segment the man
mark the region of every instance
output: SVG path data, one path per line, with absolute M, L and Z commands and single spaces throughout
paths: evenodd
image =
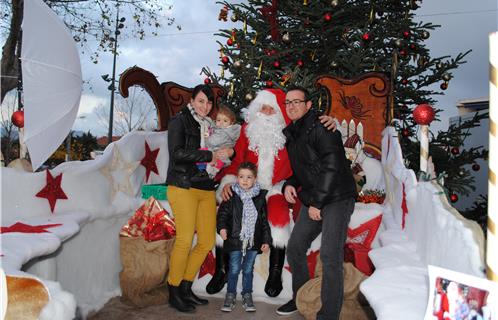
M 295 203 L 298 196 L 302 203 L 301 210 L 288 242 L 287 257 L 292 274 L 293 299 L 276 310 L 279 315 L 287 315 L 297 311 L 295 300 L 298 289 L 309 280 L 309 273 L 306 252 L 315 238 L 322 232 L 320 255 L 323 267 L 323 273 L 321 293 L 322 306 L 317 315 L 317 319 L 338 320 L 343 302 L 343 271 L 344 247 L 348 226 L 357 194 L 354 180 L 345 153 L 340 132 L 327 130 L 320 125 L 317 114 L 309 109 L 312 105 L 306 89 L 297 86 L 288 90 L 285 101 L 286 112 L 292 123 L 285 128 L 286 146 L 294 175 L 286 181 L 283 188 L 285 199 L 290 203 Z
M 232 195 L 231 186 L 235 181 L 238 166 L 243 162 L 251 162 L 258 165 L 258 175 L 257 180 L 263 189 L 268 190 L 267 199 L 268 214 L 273 242 L 270 252 L 269 265 L 269 274 L 264 290 L 269 297 L 277 297 L 282 290 L 282 270 L 285 259 L 285 250 L 290 234 L 290 215 L 289 206 L 282 193 L 283 182 L 292 175 L 290 164 L 285 146 L 285 137 L 282 131 L 290 122 L 285 112 L 285 93 L 278 89 L 267 89 L 258 92 L 254 100 L 242 111 L 245 122 L 242 127 L 240 136 L 234 148 L 235 155 L 230 166 L 223 171 L 224 175 L 218 188 L 217 195 L 218 202 L 229 199 Z M 205 290 L 211 294 L 218 292 L 222 289 L 226 279 L 222 264 L 227 264 L 221 256 L 221 250 L 217 248 L 223 244 L 217 236 L 216 267 L 215 274 Z M 335 130 L 336 124 L 332 117 L 322 117 L 323 125 Z

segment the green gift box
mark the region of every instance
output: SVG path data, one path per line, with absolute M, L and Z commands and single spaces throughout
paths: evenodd
M 147 199 L 151 196 L 158 200 L 167 200 L 167 185 L 163 184 L 151 184 L 149 185 L 142 185 L 141 190 L 141 194 L 143 199 Z

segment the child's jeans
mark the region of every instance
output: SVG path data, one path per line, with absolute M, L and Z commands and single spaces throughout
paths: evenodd
M 243 277 L 242 284 L 242 294 L 248 293 L 252 293 L 253 283 L 253 269 L 256 257 L 258 252 L 255 250 L 247 250 L 245 256 L 242 255 L 242 251 L 231 251 L 229 254 L 230 257 L 227 290 L 228 293 L 236 293 L 237 289 L 237 283 L 240 271 L 242 270 Z

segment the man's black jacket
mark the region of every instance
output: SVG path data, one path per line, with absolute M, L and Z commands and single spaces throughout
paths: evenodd
M 217 228 L 218 234 L 222 228 L 227 230 L 227 239 L 224 243 L 224 250 L 228 252 L 242 249 L 242 241 L 239 239 L 242 226 L 243 203 L 239 196 L 232 190 L 233 196 L 227 201 L 222 202 L 218 209 L 217 220 Z M 266 197 L 267 191 L 262 189 L 259 194 L 252 199 L 258 213 L 258 216 L 255 227 L 254 242 L 254 246 L 248 249 L 260 251 L 262 244 L 272 245 L 271 231 L 267 217 Z
M 316 113 L 310 109 L 304 116 L 288 126 L 283 131 L 287 139 L 286 146 L 294 175 L 285 182 L 283 189 L 288 185 L 294 186 L 298 192 L 299 199 L 307 206 L 312 206 L 320 209 L 329 203 L 349 198 L 356 198 L 357 194 L 355 183 L 349 163 L 346 158 L 340 131 L 329 131 L 321 124 Z
M 207 150 L 199 150 L 200 146 L 200 125 L 193 117 L 189 109 L 185 107 L 176 115 L 170 121 L 168 127 L 168 139 L 169 163 L 166 184 L 176 186 L 182 188 L 195 188 L 205 190 L 214 190 L 214 181 L 210 178 L 205 170 L 199 170 L 195 163 L 200 162 L 210 162 L 212 159 L 212 152 Z

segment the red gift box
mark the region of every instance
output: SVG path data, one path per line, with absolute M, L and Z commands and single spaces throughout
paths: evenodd
M 134 215 L 129 219 L 127 224 L 121 228 L 120 235 L 128 237 L 143 237 L 146 241 L 167 240 L 172 239 L 176 234 L 176 230 L 174 220 L 170 218 L 167 212 L 155 198 L 151 196 L 148 200 L 146 200 L 142 206 L 136 210 Z

